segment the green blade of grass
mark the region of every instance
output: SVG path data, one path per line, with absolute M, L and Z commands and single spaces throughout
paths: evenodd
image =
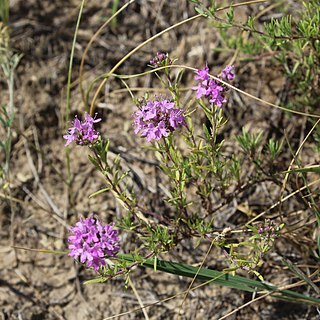
M 320 166 L 316 165 L 318 166 L 312 166 L 303 168 L 299 168 L 286 171 L 282 172 L 285 173 L 298 173 L 309 172 L 313 172 L 320 173 Z
M 114 0 L 112 4 L 112 15 L 113 15 L 117 12 L 119 5 L 119 0 Z M 117 27 L 117 17 L 115 17 L 111 22 L 111 28 L 114 29 Z
M 9 22 L 9 0 L 0 0 L 0 17 L 2 21 L 6 24 Z
M 320 299 L 315 298 L 290 290 L 280 290 L 275 286 L 271 284 L 235 275 L 235 276 L 228 274 L 228 273 L 205 268 L 200 268 L 202 269 L 185 264 L 167 261 L 157 259 L 156 264 L 156 270 L 191 278 L 197 277 L 196 279 L 204 282 L 212 280 L 213 283 L 218 285 L 225 286 L 236 289 L 249 292 L 255 292 L 259 293 L 272 292 L 271 295 L 276 298 L 293 302 L 298 302 L 316 305 L 320 305 Z M 154 257 L 143 262 L 142 266 L 154 269 L 155 263 Z M 129 262 L 135 262 L 134 256 L 127 254 L 120 254 L 118 257 Z

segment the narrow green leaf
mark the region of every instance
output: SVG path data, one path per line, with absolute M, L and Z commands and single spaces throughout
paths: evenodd
M 110 190 L 110 188 L 105 188 L 101 189 L 89 195 L 89 199 L 90 198 L 94 197 L 102 193 L 106 192 Z
M 301 172 L 299 173 L 308 172 L 313 172 L 320 173 L 320 166 L 316 165 L 318 166 L 312 166 L 303 168 L 299 168 L 286 171 L 282 172 L 285 173 L 297 173 Z
M 84 285 L 90 284 L 101 283 L 105 282 L 107 280 L 103 277 L 99 277 L 97 278 L 91 279 L 83 282 Z
M 212 280 L 213 283 L 223 286 L 225 286 L 236 289 L 249 292 L 262 292 L 269 291 L 273 297 L 293 302 L 300 302 L 315 305 L 320 305 L 320 299 L 313 298 L 296 292 L 295 291 L 285 290 L 280 291 L 277 287 L 271 284 L 260 281 L 250 279 L 236 275 L 234 276 L 227 273 L 205 268 L 200 268 L 202 269 L 185 264 L 161 260 L 157 259 L 157 270 L 173 274 L 192 278 L 196 277 L 196 279 L 205 282 Z M 142 266 L 154 269 L 155 260 L 152 258 L 143 262 Z M 129 262 L 135 262 L 133 256 L 128 254 L 122 254 L 117 256 Z

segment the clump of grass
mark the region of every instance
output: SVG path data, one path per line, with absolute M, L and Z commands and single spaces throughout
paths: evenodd
M 4 152 L 4 161 L 0 165 L 0 177 L 4 183 L 6 179 L 8 182 L 10 159 L 11 154 L 12 134 L 12 126 L 14 119 L 15 114 L 14 105 L 14 74 L 17 67 L 22 56 L 14 53 L 10 47 L 10 42 L 9 29 L 5 24 L 0 22 L 0 64 L 2 71 L 3 77 L 7 84 L 7 103 L 1 105 L 0 116 L 0 120 L 2 129 L 5 133 L 6 138 L 0 141 L 0 147 Z M 2 97 L 5 97 L 4 93 Z

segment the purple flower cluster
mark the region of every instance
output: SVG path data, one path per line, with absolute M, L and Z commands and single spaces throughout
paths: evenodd
M 69 256 L 79 259 L 81 263 L 87 263 L 87 267 L 93 267 L 97 272 L 100 266 L 106 265 L 104 257 L 107 256 L 114 256 L 119 250 L 118 241 L 119 243 L 118 231 L 114 229 L 113 225 L 107 225 L 103 226 L 97 219 L 91 218 L 81 219 L 75 226 L 70 228 L 70 230 L 73 234 L 68 237 L 69 247 L 70 251 Z
M 80 121 L 76 115 L 73 122 L 72 121 L 72 125 L 73 126 L 68 129 L 68 134 L 64 135 L 63 138 L 67 140 L 65 146 L 69 146 L 68 145 L 75 140 L 76 144 L 83 145 L 91 144 L 98 139 L 99 135 L 99 134 L 94 128 L 94 124 L 100 122 L 101 118 L 96 119 L 97 114 L 95 114 L 94 118 L 90 115 L 86 113 L 85 112 L 85 117 L 83 121 Z
M 258 228 L 258 233 L 262 235 L 266 235 L 271 234 L 274 236 L 275 236 L 276 227 L 273 221 L 269 220 L 271 219 L 266 219 L 263 224 L 262 223 L 259 229 Z
M 231 81 L 234 80 L 235 75 L 234 74 L 234 66 L 232 65 L 230 66 L 226 66 L 226 68 L 222 70 L 222 79 Z
M 226 86 L 215 80 L 210 78 L 209 73 L 209 69 L 207 65 L 202 69 L 197 70 L 195 78 L 198 82 L 197 86 L 192 88 L 197 91 L 197 99 L 204 97 L 208 98 L 210 103 L 219 107 L 220 107 L 227 101 L 224 94 L 227 90 Z M 227 66 L 223 71 L 222 69 L 221 78 L 224 80 L 228 80 L 230 81 L 234 79 L 234 66 Z
M 154 67 L 158 67 L 163 66 L 168 64 L 172 64 L 172 60 L 169 57 L 168 53 L 161 52 L 157 52 L 156 56 L 149 61 L 150 65 Z
M 134 113 L 135 118 L 134 121 L 135 130 L 133 131 L 137 134 L 141 130 L 141 136 L 146 138 L 149 143 L 152 140 L 159 140 L 163 137 L 167 137 L 169 133 L 174 131 L 178 126 L 185 126 L 186 124 L 184 118 L 183 110 L 180 108 L 175 108 L 175 103 L 168 100 L 163 99 L 161 100 L 149 101 L 145 104 L 140 107 L 139 110 Z

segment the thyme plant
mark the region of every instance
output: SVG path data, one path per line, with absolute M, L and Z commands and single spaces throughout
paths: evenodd
M 236 228 L 218 228 L 215 223 L 219 210 L 236 199 L 242 192 L 264 180 L 272 181 L 277 187 L 282 185 L 283 172 L 278 172 L 276 163 L 283 149 L 283 142 L 270 138 L 267 142 L 262 139 L 262 134 L 253 134 L 244 130 L 232 142 L 237 143 L 243 153 L 230 153 L 225 147 L 225 143 L 220 134 L 228 122 L 224 109 L 231 91 L 237 89 L 232 85 L 237 76 L 237 65 L 226 65 L 218 75 L 211 74 L 209 65 L 192 67 L 176 65 L 176 60 L 165 52 L 159 52 L 149 61 L 149 70 L 136 76 L 143 76 L 151 73 L 158 78 L 168 94 L 152 96 L 147 91 L 143 97 L 134 96 L 127 85 L 136 108 L 133 114 L 132 131 L 143 139 L 152 151 L 166 185 L 161 201 L 163 212 L 156 212 L 139 197 L 131 181 L 131 172 L 124 167 L 121 155 L 111 159 L 108 154 L 113 142 L 109 140 L 106 133 L 98 133 L 96 123 L 103 121 L 98 114 L 94 116 L 95 100 L 104 84 L 111 76 L 123 80 L 131 76 L 114 74 L 117 67 L 143 45 L 140 45 L 125 57 L 107 74 L 94 81 L 103 80 L 94 95 L 89 114 L 85 114 L 83 121 L 76 117 L 65 136 L 67 146 L 74 142 L 80 147 L 90 150 L 89 160 L 105 179 L 105 187 L 91 195 L 97 197 L 104 192 L 111 192 L 122 207 L 121 218 L 113 224 L 105 226 L 93 215 L 78 222 L 76 226 L 71 228 L 72 235 L 68 237 L 70 253 L 79 263 L 86 263 L 98 273 L 98 277 L 89 282 L 103 282 L 120 274 L 128 281 L 128 275 L 136 266 L 143 265 L 164 271 L 196 278 L 200 273 L 205 280 L 224 277 L 223 284 L 253 292 L 251 288 L 239 285 L 240 278 L 234 275 L 241 270 L 254 275 L 260 281 L 250 283 L 258 288 L 262 286 L 273 294 L 278 289 L 265 283 L 260 269 L 264 261 L 264 255 L 270 251 L 286 226 L 282 221 L 255 218 Z M 234 9 L 241 4 L 219 9 L 214 0 L 207 5 L 201 1 L 193 0 L 198 17 L 203 17 L 219 28 L 227 46 L 237 49 L 252 57 L 272 51 L 274 63 L 280 66 L 288 79 L 293 92 L 285 106 L 286 110 L 294 109 L 313 114 L 319 101 L 318 85 L 314 85 L 318 80 L 320 45 L 318 31 L 320 12 L 319 1 L 303 2 L 303 9 L 298 20 L 288 15 L 279 20 L 272 19 L 264 25 L 264 30 L 257 29 L 254 17 L 248 17 L 246 24 L 237 23 Z M 189 265 L 173 263 L 177 271 L 172 271 L 168 262 L 159 261 L 160 255 L 173 251 L 188 239 L 205 242 L 218 248 L 225 254 L 227 267 L 218 274 L 201 268 L 195 270 Z M 181 83 L 184 72 L 194 71 L 193 97 L 186 103 Z M 134 251 L 121 253 L 121 236 L 123 232 L 134 233 L 136 241 Z M 281 290 L 277 297 L 318 304 L 320 300 Z M 245 43 L 239 34 L 245 30 L 252 36 Z M 256 169 L 251 173 L 242 172 L 248 162 Z M 240 33 L 229 37 L 228 28 L 235 28 Z M 224 18 L 217 14 L 222 11 L 226 12 Z M 88 94 L 84 101 L 87 106 Z M 248 285 L 250 281 L 241 279 Z M 175 73 L 176 68 L 182 72 Z M 235 282 L 231 286 L 230 279 Z

